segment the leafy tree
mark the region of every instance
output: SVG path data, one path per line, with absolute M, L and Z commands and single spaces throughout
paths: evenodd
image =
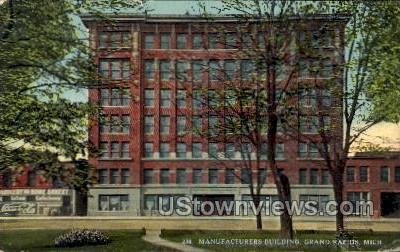
M 72 158 L 84 151 L 88 124 L 88 116 L 96 112 L 95 108 L 91 107 L 85 102 L 72 101 L 63 94 L 67 91 L 83 92 L 83 90 L 97 84 L 97 75 L 90 56 L 91 52 L 84 36 L 85 32 L 80 24 L 79 15 L 85 13 L 89 13 L 103 17 L 102 11 L 116 11 L 129 8 L 141 9 L 140 1 L 102 1 L 54 1 L 6 0 L 0 7 L 0 151 L 0 172 L 17 163 L 34 163 L 53 158 L 52 153 Z

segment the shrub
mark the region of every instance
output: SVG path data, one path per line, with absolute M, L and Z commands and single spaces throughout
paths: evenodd
M 65 234 L 63 234 L 59 236 L 55 239 L 54 243 L 56 247 L 72 247 L 90 245 L 99 245 L 108 244 L 110 241 L 109 237 L 102 233 L 102 232 L 95 230 L 90 230 L 85 229 L 81 230 L 73 230 Z

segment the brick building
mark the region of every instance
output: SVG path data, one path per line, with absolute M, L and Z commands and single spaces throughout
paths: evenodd
M 11 171 L 9 170 L 0 174 L 0 216 L 68 216 L 76 214 L 76 203 L 80 204 L 76 194 L 74 190 L 69 188 L 59 179 L 47 179 L 42 172 L 33 165 L 25 165 Z M 63 163 L 66 169 L 70 168 L 73 169 L 73 165 L 69 163 Z
M 169 203 L 170 197 L 187 196 L 193 199 L 232 200 L 249 200 L 249 187 L 236 177 L 242 177 L 240 157 L 243 146 L 228 146 L 224 143 L 210 142 L 193 134 L 179 134 L 197 127 L 207 127 L 211 119 L 199 117 L 195 110 L 199 105 L 192 96 L 197 88 L 214 90 L 219 82 L 213 79 L 213 73 L 200 67 L 215 65 L 225 69 L 237 69 L 242 76 L 248 60 L 237 56 L 247 35 L 237 32 L 235 19 L 227 17 L 218 17 L 210 23 L 200 17 L 176 16 L 147 16 L 120 15 L 112 17 L 113 25 L 99 22 L 92 16 L 82 17 L 89 30 L 91 47 L 96 50 L 95 60 L 102 78 L 101 88 L 89 90 L 89 101 L 102 107 L 102 117 L 94 121 L 89 131 L 89 139 L 100 151 L 100 156 L 90 156 L 89 161 L 96 169 L 99 183 L 91 188 L 88 204 L 88 215 L 150 215 L 157 214 L 159 199 L 165 204 Z M 292 200 L 311 199 L 316 201 L 322 206 L 326 201 L 334 199 L 329 174 L 315 146 L 287 136 L 284 131 L 279 133 L 276 154 L 279 168 L 290 178 L 292 190 Z M 287 38 L 294 44 L 299 43 L 305 34 L 310 34 L 323 26 L 328 28 L 327 37 L 317 46 L 329 59 L 323 62 L 324 74 L 318 78 L 318 88 L 302 90 L 298 102 L 299 106 L 315 106 L 316 97 L 323 99 L 323 107 L 332 121 L 341 122 L 341 105 L 323 86 L 325 80 L 334 78 L 332 65 L 342 61 L 345 18 L 319 16 L 293 22 L 305 22 L 307 29 L 300 32 L 287 32 Z M 276 190 L 271 176 L 267 174 L 266 183 L 261 193 L 266 200 L 276 198 Z M 307 69 L 300 69 L 295 76 L 295 88 L 302 88 L 297 83 L 307 83 Z M 214 26 L 224 27 L 226 43 L 216 42 L 221 38 Z M 362 186 L 356 188 L 349 185 L 345 187 L 348 192 L 361 190 Z M 334 126 L 340 136 L 342 131 L 342 124 L 337 122 Z M 227 48 L 228 43 L 239 44 L 239 48 Z M 336 79 L 338 87 L 342 87 L 340 77 Z M 213 155 L 220 155 L 223 159 L 216 160 Z M 312 127 L 303 128 L 311 134 Z M 265 159 L 261 164 L 267 166 Z M 333 110 L 333 106 L 340 109 Z

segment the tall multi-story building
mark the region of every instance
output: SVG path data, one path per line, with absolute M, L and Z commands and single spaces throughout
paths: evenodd
M 192 129 L 208 127 L 212 119 L 200 116 L 196 111 L 201 105 L 193 97 L 197 89 L 217 89 L 219 81 L 211 71 L 215 64 L 227 71 L 236 71 L 239 78 L 243 76 L 251 59 L 236 56 L 244 46 L 256 46 L 249 37 L 251 33 L 237 32 L 237 20 L 231 17 L 217 17 L 211 21 L 199 17 L 181 16 L 128 16 L 119 15 L 111 17 L 112 24 L 98 21 L 95 17 L 87 16 L 83 18 L 90 32 L 90 44 L 96 52 L 95 59 L 101 78 L 101 87 L 89 91 L 90 102 L 101 105 L 102 117 L 92 123 L 89 133 L 90 142 L 100 150 L 100 155 L 90 157 L 89 161 L 96 169 L 99 183 L 91 188 L 88 209 L 88 215 L 156 215 L 159 203 L 168 204 L 171 197 L 184 196 L 201 200 L 250 200 L 249 186 L 237 177 L 243 177 L 240 159 L 242 150 L 255 151 L 233 143 L 210 142 L 205 138 L 196 135 Z M 310 67 L 299 67 L 294 76 L 293 84 L 299 94 L 297 105 L 306 108 L 317 106 L 316 100 L 322 100 L 322 108 L 326 111 L 328 120 L 340 135 L 342 130 L 341 104 L 324 86 L 324 81 L 335 79 L 339 88 L 342 84 L 341 78 L 333 75 L 333 65 L 341 61 L 344 53 L 343 37 L 346 18 L 338 17 L 319 16 L 303 18 L 293 18 L 291 22 L 305 23 L 306 30 L 284 31 L 291 45 L 297 45 L 308 35 L 312 40 L 314 32 L 324 29 L 326 36 L 313 46 L 326 56 L 321 64 L 324 71 L 317 78 L 317 85 L 310 88 L 306 86 Z M 314 199 L 321 205 L 334 198 L 328 170 L 314 145 L 279 132 L 276 153 L 278 166 L 290 179 L 292 190 L 292 199 Z M 261 193 L 265 199 L 272 199 L 277 196 L 272 176 L 267 176 Z M 316 130 L 309 121 L 299 115 L 300 129 L 304 134 L 317 134 Z M 297 54 L 296 47 L 290 46 L 294 51 L 288 53 Z M 304 66 L 314 63 L 305 59 Z M 261 166 L 268 167 L 264 159 Z M 203 64 L 210 67 L 202 69 Z M 214 156 L 222 157 L 216 160 Z M 224 43 L 219 42 L 223 37 Z M 338 109 L 332 110 L 333 105 Z

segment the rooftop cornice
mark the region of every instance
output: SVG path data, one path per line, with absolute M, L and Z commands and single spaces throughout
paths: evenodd
M 121 13 L 119 14 L 104 14 L 103 18 L 108 19 L 112 21 L 119 22 L 133 22 L 156 23 L 175 23 L 198 22 L 204 22 L 231 23 L 243 21 L 244 22 L 252 22 L 269 21 L 266 17 L 257 18 L 249 17 L 248 18 L 233 15 L 229 16 L 212 16 L 204 17 L 206 16 L 186 15 L 169 15 L 171 14 L 164 15 L 154 14 L 150 15 L 140 14 L 133 14 Z M 348 16 L 343 14 L 339 15 L 321 15 L 299 16 L 291 16 L 286 19 L 294 21 L 304 20 L 308 20 L 332 22 L 340 22 L 345 23 L 349 20 Z M 99 17 L 95 15 L 86 14 L 81 16 L 83 23 L 100 21 Z M 279 17 L 271 20 L 270 21 L 279 21 Z

